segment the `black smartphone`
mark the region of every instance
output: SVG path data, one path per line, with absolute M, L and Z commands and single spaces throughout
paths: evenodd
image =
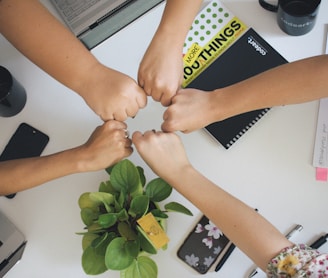
M 40 156 L 49 141 L 49 136 L 33 127 L 25 123 L 21 123 L 7 144 L 5 148 L 0 156 L 0 161 L 4 161 L 16 159 L 33 157 Z M 5 197 L 12 198 L 16 195 L 12 194 Z
M 220 260 L 225 253 L 229 247 L 231 243 L 229 239 L 204 215 L 203 215 L 188 235 L 178 250 L 177 255 L 180 259 L 199 273 L 204 274 L 208 272 L 215 262 Z

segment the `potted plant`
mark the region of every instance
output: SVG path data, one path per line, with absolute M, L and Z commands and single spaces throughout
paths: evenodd
M 169 197 L 173 188 L 161 178 L 155 178 L 147 184 L 143 168 L 134 165 L 131 161 L 126 159 L 105 170 L 109 175 L 109 180 L 100 183 L 99 192 L 86 192 L 81 195 L 78 202 L 81 210 L 81 218 L 85 226 L 85 232 L 77 234 L 83 235 L 82 244 L 83 251 L 82 258 L 82 266 L 86 274 L 95 275 L 100 274 L 110 269 L 120 271 L 120 276 L 126 278 L 150 278 L 157 277 L 158 272 L 156 263 L 148 255 L 157 253 L 156 245 L 150 234 L 138 224 L 145 216 L 150 216 L 155 219 L 156 224 L 160 226 L 162 231 L 165 231 L 166 220 L 168 216 L 167 212 L 174 211 L 192 215 L 190 211 L 179 203 L 171 202 L 164 205 L 164 210 L 161 209 L 158 203 Z M 165 244 L 161 249 L 167 249 Z

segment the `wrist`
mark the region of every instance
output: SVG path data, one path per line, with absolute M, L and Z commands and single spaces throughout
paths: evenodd
M 176 27 L 176 23 L 174 21 L 170 22 L 161 23 L 158 28 L 153 38 L 153 41 L 158 43 L 160 45 L 167 44 L 168 49 L 173 50 L 177 49 L 177 47 L 179 51 L 182 51 L 185 40 L 186 34 L 187 36 L 187 31 L 177 29 Z
M 212 100 L 211 102 L 214 107 L 210 110 L 213 111 L 213 116 L 212 122 L 218 121 L 222 121 L 226 119 L 241 113 L 242 108 L 238 106 L 244 101 L 239 98 L 235 99 L 235 93 L 228 87 L 224 87 L 226 88 L 220 88 L 213 91 L 212 92 Z
M 179 187 L 185 187 L 188 183 L 188 179 L 194 175 L 192 174 L 196 172 L 196 171 L 191 164 L 187 164 L 180 167 L 175 167 L 174 169 L 170 170 L 168 175 L 166 176 L 168 177 L 161 177 L 165 180 L 173 187 L 177 190 L 180 191 Z
M 90 62 L 90 64 L 86 66 L 78 72 L 77 73 L 72 79 L 71 84 L 71 89 L 81 96 L 85 100 L 89 94 L 96 88 L 98 81 L 100 77 L 104 71 L 104 66 L 97 61 L 94 62 Z
M 89 152 L 85 149 L 84 145 L 83 145 L 81 146 L 80 146 L 70 150 L 72 155 L 72 164 L 75 172 L 78 173 L 82 173 L 92 171 L 94 170 L 93 167 L 94 162 L 92 158 L 93 158 L 93 155 L 90 156 Z

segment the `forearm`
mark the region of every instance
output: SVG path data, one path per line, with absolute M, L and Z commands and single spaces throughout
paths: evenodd
M 93 68 L 99 65 L 97 61 L 70 31 L 61 24 L 56 18 L 51 15 L 43 5 L 36 0 L 23 1 L 21 0 L 2 0 L 0 3 L 0 32 L 23 54 L 34 63 L 56 79 L 76 92 L 81 93 L 83 86 L 82 81 L 88 80 L 88 75 L 93 72 Z
M 187 167 L 179 173 L 172 173 L 168 181 L 172 186 L 189 200 L 196 206 L 221 229 L 224 234 L 231 240 L 262 269 L 267 268 L 267 263 L 285 247 L 293 245 L 286 238 L 267 221 L 251 208 L 246 205 L 214 184 L 191 167 Z
M 215 90 L 213 96 L 219 107 L 222 103 L 222 109 L 220 108 L 215 110 L 217 120 L 221 120 L 241 113 L 263 108 L 291 104 L 301 103 L 318 99 L 328 96 L 328 55 L 321 55 L 283 65 L 267 71 L 244 81 L 222 89 Z
M 194 19 L 198 12 L 203 1 L 197 0 L 190 1 L 186 0 L 167 0 L 163 15 L 159 26 L 156 34 L 159 35 L 164 36 L 164 38 L 169 39 L 172 44 L 181 45 L 181 51 L 187 34 Z
M 80 160 L 81 157 L 77 148 L 47 156 L 22 159 L 0 162 L 0 174 L 1 178 L 0 183 L 0 195 L 7 195 L 35 187 L 51 180 L 71 174 L 84 171 Z

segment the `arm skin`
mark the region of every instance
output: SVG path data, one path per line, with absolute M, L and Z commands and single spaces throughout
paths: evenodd
M 168 133 L 147 131 L 143 134 L 137 131 L 133 135 L 132 140 L 140 155 L 155 173 L 165 180 L 179 192 L 196 206 L 233 242 L 263 270 L 265 270 L 269 261 L 278 254 L 283 248 L 294 245 L 289 241 L 271 224 L 253 209 L 231 195 L 209 180 L 192 167 L 188 160 L 180 138 L 175 133 Z
M 42 184 L 51 180 L 75 173 L 101 170 L 110 166 L 128 156 L 132 153 L 131 140 L 125 137 L 126 123 L 115 121 L 108 121 L 101 126 L 97 127 L 86 143 L 78 147 L 50 155 L 41 157 L 13 160 L 0 162 L 0 195 L 7 195 L 31 188 Z
M 166 106 L 171 103 L 171 98 L 176 94 L 177 90 L 181 87 L 183 70 L 182 53 L 185 38 L 196 15 L 200 8 L 202 1 L 198 0 L 167 0 L 164 12 L 159 26 L 150 44 L 140 65 L 138 76 L 139 85 L 144 88 L 145 92 L 155 100 L 160 101 L 162 105 Z
M 121 73 L 106 67 L 99 63 L 96 59 L 73 34 L 51 15 L 43 5 L 36 0 L 23 1 L 21 0 L 0 0 L 0 32 L 23 54 L 29 59 L 53 77 L 63 84 L 79 94 L 86 102 L 94 112 L 104 120 L 116 119 L 122 121 L 126 120 L 126 118 L 135 116 L 139 109 L 146 105 L 147 98 L 145 93 L 137 84 L 133 79 Z
M 328 96 L 328 55 L 320 55 L 279 66 L 236 84 L 209 92 L 205 92 L 197 89 L 182 89 L 178 93 L 172 100 L 172 104 L 164 113 L 163 117 L 164 121 L 162 127 L 163 131 L 171 132 L 179 130 L 187 133 L 204 127 L 211 123 L 223 120 L 232 116 L 246 112 L 263 108 L 282 105 L 302 103 L 323 98 Z

